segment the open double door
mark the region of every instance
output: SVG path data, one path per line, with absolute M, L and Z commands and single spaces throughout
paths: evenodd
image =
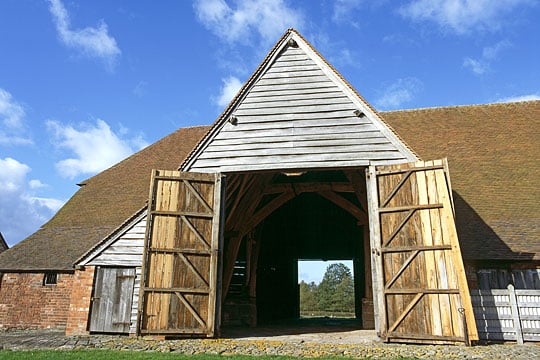
M 382 339 L 386 341 L 440 342 L 477 340 L 476 329 L 455 227 L 451 191 L 446 162 L 440 161 L 373 167 L 368 168 L 367 182 L 376 326 Z M 221 175 L 155 170 L 151 184 L 139 306 L 138 334 L 217 336 L 220 320 L 221 232 L 220 219 L 223 207 L 222 197 L 224 180 Z

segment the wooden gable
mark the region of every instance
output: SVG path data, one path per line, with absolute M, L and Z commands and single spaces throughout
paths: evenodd
M 378 164 L 399 163 L 417 160 L 416 156 L 394 133 L 360 95 L 294 30 L 289 30 L 280 40 L 215 124 L 184 165 L 183 170 L 210 172 L 227 172 L 278 169 L 298 169 L 363 166 Z

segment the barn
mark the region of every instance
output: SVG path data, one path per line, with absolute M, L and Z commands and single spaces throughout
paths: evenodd
M 356 318 L 362 328 L 374 328 L 384 341 L 441 342 L 466 342 L 479 340 L 478 315 L 472 310 L 471 291 L 509 285 L 539 290 L 540 243 L 538 221 L 538 170 L 540 101 L 377 112 L 297 31 L 290 29 L 283 35 L 213 125 L 180 129 L 101 173 L 81 183 L 79 190 L 43 228 L 1 255 L 0 322 L 1 328 L 63 328 L 68 333 L 116 333 L 170 336 L 218 336 L 222 325 L 251 326 L 298 317 L 297 263 L 299 259 L 353 260 L 354 268 Z

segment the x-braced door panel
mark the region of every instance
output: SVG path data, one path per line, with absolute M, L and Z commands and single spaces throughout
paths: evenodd
M 152 177 L 144 253 L 143 272 L 139 312 L 139 334 L 181 335 L 202 335 L 211 337 L 215 334 L 219 319 L 217 306 L 218 290 L 218 259 L 220 252 L 220 221 L 222 179 L 219 174 L 206 174 L 186 172 L 154 170 Z
M 379 334 L 385 341 L 452 342 L 467 342 L 478 339 L 474 317 L 455 226 L 452 199 L 446 159 L 435 161 L 373 167 L 369 167 L 369 192 L 372 257 L 374 280 L 374 294 Z

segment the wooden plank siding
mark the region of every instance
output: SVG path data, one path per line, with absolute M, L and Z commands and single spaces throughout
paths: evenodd
M 339 79 L 312 53 L 303 47 L 284 46 L 280 53 L 255 81 L 231 112 L 231 116 L 236 117 L 238 123 L 224 122 L 205 148 L 195 157 L 189 171 L 224 172 L 278 169 L 366 166 L 372 164 L 400 163 L 412 160 L 409 153 L 384 131 L 384 126 L 374 114 L 366 114 L 360 117 L 355 114 L 355 110 L 360 110 L 359 102 Z
M 110 243 L 107 244 L 103 249 L 99 248 L 92 259 L 84 265 L 94 266 L 134 267 L 136 276 L 133 291 L 133 299 L 131 307 L 130 325 L 129 334 L 136 334 L 136 326 L 139 294 L 140 288 L 141 270 L 146 224 L 146 215 L 144 217 L 127 229 L 120 236 Z

